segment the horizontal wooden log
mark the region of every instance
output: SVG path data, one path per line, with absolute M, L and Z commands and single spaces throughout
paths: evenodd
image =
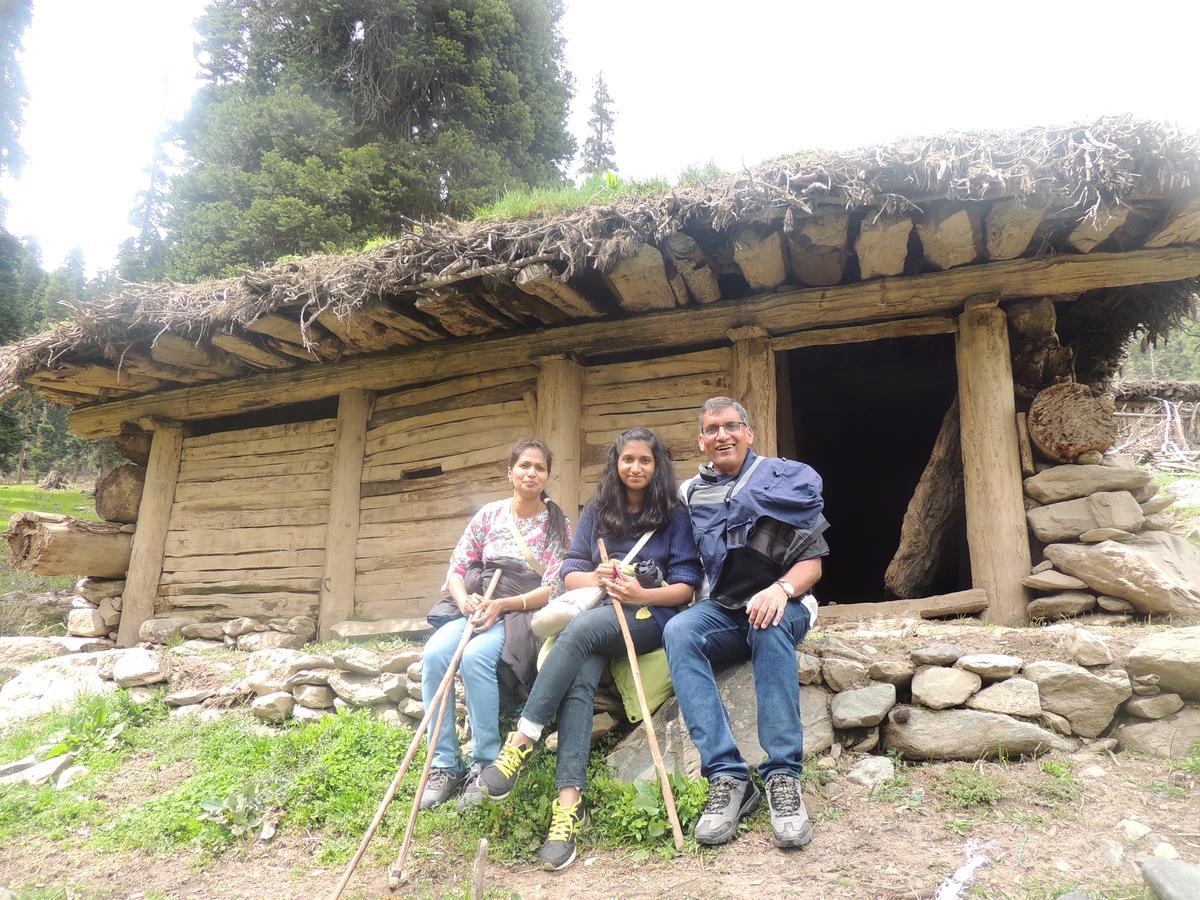
M 819 620 L 828 623 L 863 622 L 879 618 L 929 619 L 973 615 L 985 611 L 989 605 L 986 592 L 981 589 L 972 589 L 928 598 L 865 603 L 838 604 L 820 607 Z
M 689 404 L 686 409 L 648 410 L 634 410 L 605 414 L 593 414 L 590 409 L 581 421 L 582 427 L 586 432 L 615 430 L 620 431 L 636 426 L 641 426 L 656 431 L 665 427 L 686 425 L 694 430 L 699 410 L 707 398 L 701 398 L 699 403 Z
M 423 342 L 440 340 L 445 336 L 414 314 L 411 305 L 405 302 L 395 303 L 385 300 L 364 306 L 361 312 L 393 331 L 411 338 L 413 342 Z
M 162 598 L 156 605 L 156 610 L 161 614 L 173 609 L 199 614 L 205 619 L 212 621 L 242 617 L 275 618 L 289 618 L 295 616 L 308 616 L 315 619 L 318 607 L 318 597 L 314 594 L 272 594 L 250 595 L 227 594 L 223 595 L 173 596 Z
M 985 253 L 992 260 L 1004 260 L 1016 258 L 1027 250 L 1045 216 L 1045 208 L 1029 206 L 1018 200 L 1006 198 L 995 202 L 986 213 L 984 228 Z
M 494 466 L 479 467 L 476 471 L 462 470 L 451 478 L 436 478 L 405 480 L 368 485 L 364 484 L 360 491 L 360 509 L 382 508 L 392 505 L 413 502 L 456 501 L 462 498 L 488 496 L 494 499 L 511 495 L 511 487 L 505 478 L 502 470 L 498 471 Z
M 464 525 L 482 504 L 478 502 L 476 498 L 467 496 L 460 499 L 425 501 L 416 500 L 390 504 L 379 508 L 360 508 L 360 526 L 390 523 L 411 523 L 451 518 L 461 521 Z
M 472 428 L 463 428 L 461 434 L 436 439 L 422 440 L 420 430 L 409 437 L 417 439 L 402 441 L 393 449 L 381 449 L 369 450 L 364 461 L 365 466 L 375 467 L 387 465 L 408 464 L 424 461 L 438 461 L 471 451 L 491 447 L 510 447 L 515 441 L 532 433 L 533 428 L 522 403 L 519 416 L 502 417 L 492 420 L 488 424 L 509 423 L 490 428 L 480 424 Z M 507 465 L 509 455 L 507 450 L 497 456 L 498 463 Z M 489 420 L 476 420 L 481 423 Z
M 423 522 L 379 523 L 372 523 L 359 526 L 358 534 L 360 539 L 383 538 L 395 538 L 399 540 L 406 540 L 413 537 L 426 537 L 432 541 L 452 540 L 456 541 L 462 533 L 470 516 L 458 518 L 452 521 L 448 519 L 441 519 Z
M 693 346 L 701 335 L 723 334 L 730 328 L 754 324 L 774 335 L 805 329 L 889 318 L 911 318 L 960 310 L 965 298 L 982 293 L 996 294 L 1001 300 L 1054 295 L 1074 295 L 1099 288 L 1182 280 L 1200 275 L 1200 248 L 1187 246 L 1117 253 L 1069 254 L 989 263 L 915 276 L 873 280 L 854 284 L 776 292 L 759 297 L 717 302 L 700 307 L 646 314 L 635 321 L 597 321 L 525 333 L 405 349 L 389 355 L 246 377 L 220 384 L 187 387 L 75 409 L 69 414 L 72 431 L 88 438 L 116 434 L 122 423 L 150 415 L 165 415 L 181 420 L 205 419 L 277 406 L 282 396 L 292 403 L 328 397 L 350 387 L 386 388 L 472 373 L 484 365 L 500 369 L 526 364 L 531 355 L 570 352 L 583 355 L 610 350 L 616 340 L 626 352 Z
M 250 510 L 242 509 L 230 509 L 201 513 L 172 510 L 169 527 L 173 531 L 182 531 L 194 529 L 210 529 L 306 525 L 322 525 L 327 523 L 328 513 L 326 506 L 310 506 L 297 508 L 279 508 Z
M 424 460 L 398 464 L 374 465 L 372 458 L 364 461 L 362 482 L 386 481 L 403 478 L 415 471 L 420 471 L 433 465 L 440 467 L 442 473 L 449 473 L 468 468 L 487 465 L 494 466 L 498 477 L 504 473 L 513 441 L 509 440 L 492 446 L 440 458 L 436 460 Z
M 439 586 L 447 575 L 448 567 L 446 559 L 438 562 L 416 566 L 408 566 L 401 568 L 390 568 L 356 573 L 355 586 L 395 585 L 407 581 L 426 585 L 431 582 Z
M 356 559 L 356 572 L 360 574 L 388 570 L 404 569 L 429 565 L 441 565 L 444 569 L 448 568 L 451 553 L 446 549 L 431 550 L 422 549 L 404 553 L 389 553 L 377 556 L 361 556 Z
M 508 330 L 514 327 L 514 323 L 489 305 L 480 301 L 465 290 L 451 287 L 420 294 L 415 301 L 416 309 L 434 319 L 447 333 L 456 337 L 467 337 L 485 334 L 490 332 Z
M 635 419 L 644 414 L 675 412 L 681 422 L 684 418 L 695 420 L 704 402 L 715 395 L 712 390 L 701 393 L 649 399 L 632 399 L 618 402 L 596 403 L 586 406 L 586 417 L 594 421 L 610 416 L 622 416 Z
M 859 235 L 855 242 L 855 251 L 860 265 L 860 277 L 865 280 L 885 276 L 896 276 L 903 272 L 907 256 L 909 236 L 913 228 L 913 222 L 907 217 L 897 219 L 880 216 L 869 216 L 861 222 Z
M 583 373 L 584 390 L 621 385 L 627 385 L 671 377 L 701 375 L 727 371 L 731 361 L 731 352 L 727 347 L 679 354 L 641 361 L 585 367 Z M 585 392 L 585 403 L 589 397 Z
M 185 437 L 184 451 L 226 445 L 254 448 L 259 442 L 271 440 L 293 440 L 296 446 L 304 448 L 332 444 L 336 423 L 334 418 L 216 432 L 206 435 Z M 253 449 L 244 449 L 242 455 L 257 452 Z
M 295 359 L 276 354 L 241 336 L 222 332 L 212 335 L 211 342 L 214 346 L 229 353 L 252 367 L 263 369 L 280 369 L 291 368 L 295 363 Z
M 600 317 L 603 313 L 572 287 L 559 279 L 558 274 L 546 263 L 534 263 L 521 269 L 514 278 L 514 284 L 518 289 L 555 307 L 574 319 L 586 319 Z
M 419 444 L 435 440 L 459 437 L 463 435 L 494 429 L 503 423 L 523 424 L 528 429 L 533 429 L 528 408 L 523 399 L 517 398 L 510 401 L 404 419 L 370 429 L 367 434 L 366 453 L 372 453 L 400 448 L 413 444 Z
M 154 379 L 168 384 L 195 384 L 207 381 L 219 380 L 222 376 L 211 372 L 201 372 L 157 362 L 151 358 L 148 350 L 136 345 L 119 344 L 111 342 L 104 347 L 105 358 L 112 362 L 118 371 L 136 376 Z
M 315 595 L 319 594 L 321 578 L 318 576 L 305 579 L 241 579 L 211 582 L 184 582 L 164 584 L 159 582 L 158 597 L 169 597 L 184 596 L 195 597 L 217 595 L 301 593 Z
M 99 395 L 99 391 L 105 391 L 146 393 L 157 389 L 163 385 L 159 379 L 135 375 L 127 369 L 121 370 L 98 364 L 88 364 L 80 365 L 64 364 L 33 373 L 26 378 L 27 383 L 74 393 Z
M 414 339 L 404 333 L 394 330 L 359 309 L 348 311 L 346 315 L 340 315 L 332 308 L 328 308 L 316 317 L 315 321 L 337 337 L 346 353 L 376 352 L 415 343 Z
M 359 620 L 372 621 L 379 621 L 389 619 L 423 619 L 432 604 L 434 598 L 426 598 L 420 600 L 367 602 L 361 603 L 356 602 L 355 609 L 355 618 Z
M 433 577 L 418 578 L 405 576 L 390 584 L 362 584 L 356 581 L 355 590 L 356 609 L 360 604 L 387 602 L 423 601 L 427 611 L 444 593 L 440 590 L 445 573 L 444 568 L 441 573 Z
M 784 351 L 807 347 L 846 344 L 904 337 L 912 337 L 956 333 L 958 320 L 947 317 L 927 317 L 918 319 L 905 319 L 865 325 L 797 332 L 771 341 L 771 348 L 775 351 Z
M 223 351 L 206 344 L 197 344 L 168 332 L 162 332 L 156 338 L 150 350 L 151 358 L 158 362 L 182 368 L 214 374 L 227 379 L 245 373 L 246 368 L 238 359 Z
M 162 574 L 159 587 L 181 585 L 198 585 L 216 583 L 274 583 L 282 581 L 320 579 L 324 569 L 320 566 L 294 566 L 282 568 L 216 570 L 189 572 L 166 572 Z M 204 593 L 201 589 L 193 593 Z
M 620 298 L 622 307 L 630 312 L 641 312 L 658 309 L 671 309 L 676 305 L 677 299 L 667 277 L 663 256 L 657 248 L 648 244 L 642 244 L 636 254 L 620 262 L 605 278 Z
M 286 491 L 271 495 L 242 496 L 210 498 L 206 497 L 197 500 L 181 501 L 177 498 L 172 508 L 172 514 L 201 514 L 213 512 L 263 510 L 290 508 L 327 507 L 329 500 L 329 489 L 304 491 Z
M 440 408 L 451 408 L 481 404 L 471 398 L 478 392 L 513 384 L 511 395 L 516 396 L 529 384 L 536 383 L 537 367 L 525 365 L 460 376 L 417 387 L 398 390 L 378 396 L 370 426 L 374 425 L 379 414 L 397 409 L 408 411 L 412 408 L 432 403 L 438 403 Z M 481 403 L 495 402 L 489 399 Z
M 728 394 L 730 382 L 728 369 L 708 373 L 655 379 L 650 381 L 636 382 L 636 387 L 628 392 L 644 402 L 674 402 L 675 398 L 702 395 L 708 397 Z M 583 404 L 585 408 L 594 409 L 616 402 L 626 394 L 626 390 L 606 385 L 585 385 L 583 391 Z
M 325 553 L 323 549 L 297 550 L 175 556 L 167 556 L 164 560 L 163 571 L 172 573 L 220 570 L 225 571 L 237 571 L 243 569 L 260 569 L 323 566 Z
M 196 529 L 167 532 L 166 555 L 174 557 L 196 554 L 222 554 L 240 552 L 317 549 L 325 546 L 326 527 L 322 526 L 276 526 L 272 527 L 221 529 Z
M 55 576 L 89 576 L 105 578 L 124 578 L 128 567 L 132 535 L 121 532 L 121 526 L 113 523 L 83 521 L 70 516 L 33 512 L 21 512 L 12 517 L 4 536 L 9 546 L 11 564 L 17 570 Z
M 710 260 L 694 239 L 684 232 L 674 232 L 665 239 L 664 247 L 682 278 L 688 290 L 697 303 L 705 304 L 720 300 L 721 292 L 717 275 Z
M 330 472 L 332 463 L 327 453 L 313 459 L 311 454 L 306 453 L 294 459 L 276 462 L 245 465 L 236 465 L 238 458 L 233 458 L 209 462 L 190 462 L 181 466 L 179 483 L 223 481 L 270 476 L 326 474 Z
M 462 533 L 461 526 L 429 533 L 413 533 L 406 536 L 399 535 L 375 538 L 360 538 L 357 543 L 356 552 L 356 559 L 385 556 L 395 556 L 418 552 L 441 552 L 448 558 Z M 460 525 L 464 523 L 450 523 Z
M 229 480 L 181 483 L 177 485 L 175 496 L 176 502 L 224 497 L 238 497 L 257 492 L 271 493 L 278 492 L 328 490 L 330 478 L 328 474 L 313 474 L 311 475 L 268 476 Z

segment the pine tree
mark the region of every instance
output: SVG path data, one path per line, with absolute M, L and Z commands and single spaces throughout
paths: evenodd
M 608 171 L 617 172 L 617 167 L 613 159 L 615 152 L 612 137 L 612 133 L 615 120 L 615 113 L 612 108 L 613 102 L 601 72 L 594 81 L 594 91 L 588 123 L 589 134 L 584 143 L 582 156 L 581 173 L 587 175 L 602 175 Z

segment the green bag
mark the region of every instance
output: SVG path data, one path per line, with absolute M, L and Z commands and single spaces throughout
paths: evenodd
M 652 715 L 674 693 L 665 650 L 661 648 L 638 656 L 638 663 L 648 706 Z M 626 717 L 632 723 L 640 722 L 642 718 L 631 666 L 626 656 L 611 660 L 609 668 L 623 703 Z M 537 665 L 540 670 L 557 638 L 550 638 L 543 645 L 538 654 Z

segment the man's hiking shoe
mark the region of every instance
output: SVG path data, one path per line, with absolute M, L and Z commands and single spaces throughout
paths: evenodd
M 480 805 L 484 800 L 478 784 L 478 777 L 483 768 L 482 764 L 476 763 L 469 770 L 464 781 L 462 790 L 456 802 L 456 810 L 460 811 Z
M 482 796 L 491 800 L 502 800 L 508 796 L 515 784 L 521 767 L 531 756 L 535 748 L 535 744 L 523 745 L 516 743 L 517 734 L 514 732 L 509 734 L 498 758 L 491 764 L 483 768 L 477 780 Z
M 578 800 L 572 806 L 566 806 L 556 799 L 552 805 L 552 817 L 546 840 L 542 846 L 540 856 L 543 869 L 547 871 L 559 871 L 571 865 L 576 860 L 576 840 L 577 834 L 584 821 L 584 812 L 582 800 Z
M 420 801 L 419 810 L 428 810 L 449 800 L 458 790 L 464 779 L 464 772 L 442 768 L 432 768 Z
M 812 827 L 802 798 L 799 779 L 790 774 L 778 773 L 768 778 L 765 785 L 767 794 L 773 843 L 778 848 L 797 848 L 806 846 L 812 840 Z
M 710 781 L 708 799 L 694 831 L 695 838 L 699 843 L 712 846 L 723 844 L 735 837 L 739 820 L 757 810 L 762 796 L 753 782 L 726 777 L 718 777 Z

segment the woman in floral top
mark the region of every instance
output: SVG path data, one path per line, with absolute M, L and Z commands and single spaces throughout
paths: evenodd
M 481 801 L 475 782 L 480 769 L 494 760 L 500 751 L 498 667 L 502 658 L 529 687 L 535 674 L 536 645 L 528 623 L 533 611 L 545 605 L 559 576 L 563 556 L 571 541 L 570 524 L 562 510 L 543 492 L 553 464 L 550 450 L 542 441 L 530 437 L 517 442 L 511 451 L 507 476 L 513 487 L 512 497 L 486 504 L 475 514 L 453 552 L 443 590 L 449 595 L 432 610 L 429 620 L 438 627 L 426 645 L 422 671 L 422 699 L 428 710 L 466 627 L 473 627 L 477 634 L 467 643 L 461 665 L 473 741 L 471 770 L 465 772 L 454 724 L 453 708 L 448 708 L 433 755 L 431 774 L 420 805 L 425 810 L 450 799 L 465 782 L 462 802 L 467 804 Z M 493 571 L 498 568 L 503 572 L 493 599 L 481 597 Z

